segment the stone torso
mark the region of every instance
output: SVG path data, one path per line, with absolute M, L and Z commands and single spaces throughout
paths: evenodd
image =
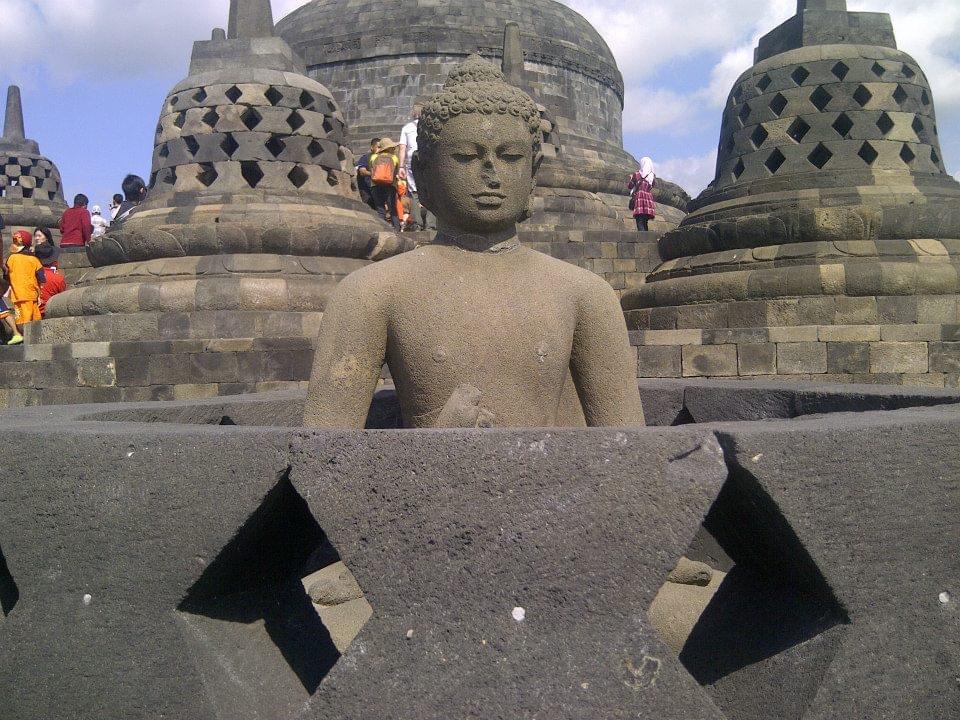
M 576 297 L 569 284 L 546 280 L 557 276 L 546 267 L 562 263 L 520 247 L 501 254 L 476 253 L 449 246 L 428 246 L 393 260 L 396 288 L 417 286 L 417 293 L 391 292 L 389 297 L 387 358 L 406 416 L 406 423 L 413 427 L 429 427 L 455 389 L 465 383 L 479 388 L 483 395 L 482 406 L 495 414 L 495 425 L 556 425 L 561 393 L 567 380 L 577 314 Z

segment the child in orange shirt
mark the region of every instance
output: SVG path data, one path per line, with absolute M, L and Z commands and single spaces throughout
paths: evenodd
M 23 324 L 41 320 L 39 305 L 40 292 L 43 279 L 41 262 L 29 252 L 33 241 L 29 232 L 22 230 L 13 233 L 11 253 L 5 264 L 6 275 L 11 287 L 11 297 L 15 309 L 16 323 L 21 332 Z

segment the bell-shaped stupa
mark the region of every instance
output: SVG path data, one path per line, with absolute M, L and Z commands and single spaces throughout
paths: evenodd
M 959 322 L 960 186 L 944 169 L 930 84 L 915 59 L 898 49 L 888 14 L 848 12 L 844 0 L 799 0 L 797 14 L 760 40 L 754 65 L 737 80 L 724 111 L 715 180 L 694 202 L 680 227 L 660 238 L 661 266 L 622 300 L 632 328 L 651 332 L 643 342 L 662 349 L 641 348 L 653 365 L 648 374 L 727 376 L 773 375 L 846 381 L 955 384 L 960 364 L 951 357 L 952 327 Z M 661 348 L 674 342 L 659 331 L 678 331 L 672 357 Z
M 188 77 L 173 88 L 165 100 L 157 127 L 152 171 L 146 200 L 105 236 L 90 242 L 87 253 L 94 267 L 76 286 L 50 300 L 45 321 L 27 333 L 28 345 L 70 345 L 53 353 L 65 358 L 95 340 L 104 366 L 91 380 L 93 400 L 223 394 L 296 385 L 308 379 L 315 335 L 330 290 L 348 273 L 412 246 L 358 199 L 353 185 L 353 162 L 340 109 L 324 86 L 304 75 L 303 65 L 284 40 L 274 35 L 270 0 L 231 0 L 228 31 L 214 30 L 212 40 L 195 43 Z
M 0 215 L 7 227 L 56 227 L 62 213 L 66 209 L 59 171 L 52 161 L 41 155 L 37 141 L 26 139 L 20 89 L 16 86 L 9 86 L 7 96 L 4 131 L 0 141 Z

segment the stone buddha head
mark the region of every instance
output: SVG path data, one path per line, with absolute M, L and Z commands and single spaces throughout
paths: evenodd
M 439 231 L 448 234 L 490 235 L 509 232 L 530 215 L 530 197 L 542 157 L 539 113 L 533 100 L 523 91 L 506 83 L 501 71 L 477 56 L 472 56 L 451 72 L 443 91 L 424 104 L 418 127 L 418 149 L 412 160 L 412 169 L 417 181 L 421 202 L 437 216 Z

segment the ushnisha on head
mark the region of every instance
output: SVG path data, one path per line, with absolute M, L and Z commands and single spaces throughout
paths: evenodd
M 472 56 L 451 72 L 443 90 L 424 104 L 418 126 L 418 149 L 412 161 L 422 204 L 437 215 L 439 231 L 448 235 L 508 233 L 515 230 L 515 225 L 530 216 L 529 202 L 541 160 L 540 115 L 534 102 L 525 92 L 505 82 L 502 72 L 478 56 Z

